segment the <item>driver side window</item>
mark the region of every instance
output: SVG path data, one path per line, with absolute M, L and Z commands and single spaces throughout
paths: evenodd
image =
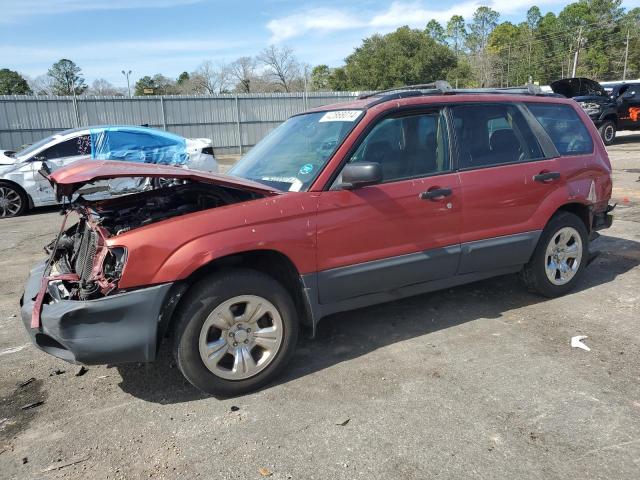
M 349 163 L 359 162 L 376 163 L 380 164 L 383 176 L 383 183 L 418 177 L 426 176 L 449 171 L 450 167 L 448 144 L 447 126 L 443 112 L 439 111 L 386 118 L 381 121 L 374 127 L 351 157 Z

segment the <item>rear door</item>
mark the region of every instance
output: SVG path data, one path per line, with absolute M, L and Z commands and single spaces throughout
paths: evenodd
M 534 249 L 542 226 L 534 224 L 533 215 L 545 197 L 552 194 L 563 182 L 556 159 L 557 153 L 546 137 L 546 153 L 527 119 L 531 115 L 522 105 L 508 103 L 492 104 L 483 103 L 452 106 L 451 111 L 456 137 L 463 207 L 461 241 L 462 251 L 458 273 L 462 274 L 493 270 L 508 269 L 526 263 Z
M 336 303 L 369 294 L 387 291 L 402 287 L 454 276 L 459 258 L 459 238 L 462 206 L 458 176 L 452 168 L 447 120 L 443 110 L 432 109 L 388 117 L 379 121 L 350 156 L 348 162 L 379 162 L 383 172 L 383 181 L 379 184 L 348 190 L 331 190 L 320 193 L 318 215 L 318 265 L 319 299 L 322 304 Z

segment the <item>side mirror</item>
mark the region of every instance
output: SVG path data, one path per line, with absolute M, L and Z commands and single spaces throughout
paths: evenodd
M 630 98 L 634 97 L 634 94 L 635 93 L 628 90 L 623 93 L 622 98 L 626 99 L 630 99 Z
M 358 162 L 346 164 L 342 172 L 342 182 L 339 187 L 342 189 L 353 189 L 369 185 L 380 183 L 382 180 L 382 170 L 379 163 L 371 162 Z

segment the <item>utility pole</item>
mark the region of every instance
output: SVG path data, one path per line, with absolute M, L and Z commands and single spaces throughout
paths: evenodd
M 307 71 L 308 67 L 306 63 L 303 70 L 304 72 L 304 93 L 303 98 L 304 110 L 308 109 L 308 90 Z
M 125 70 L 121 70 L 123 71 L 121 73 L 126 77 L 127 83 L 127 87 L 129 99 L 130 97 L 131 99 L 130 82 L 129 78 L 132 72 L 131 70 L 128 70 L 126 73 Z
M 511 46 L 512 45 L 508 44 L 507 67 L 507 73 L 506 86 L 509 87 L 510 83 L 510 54 Z
M 581 46 L 582 40 L 582 25 L 579 30 L 578 37 L 576 52 L 575 53 L 573 66 L 572 73 L 572 77 L 576 77 L 576 72 L 578 59 L 579 51 Z
M 623 76 L 622 80 L 626 80 L 627 68 L 628 55 L 629 43 L 629 30 L 628 28 L 627 32 L 624 61 Z

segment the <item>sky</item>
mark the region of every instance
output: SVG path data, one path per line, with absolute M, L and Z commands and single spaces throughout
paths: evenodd
M 95 78 L 104 78 L 119 87 L 127 87 L 121 70 L 132 70 L 131 83 L 145 75 L 161 73 L 174 78 L 183 71 L 193 71 L 202 61 L 229 62 L 241 56 L 253 56 L 270 44 L 290 46 L 300 60 L 311 65 L 324 64 L 338 67 L 361 41 L 374 33 L 387 33 L 403 25 L 422 29 L 432 17 L 444 24 L 453 14 L 461 14 L 468 22 L 478 5 L 488 5 L 501 13 L 501 20 L 521 21 L 530 5 L 538 5 L 544 14 L 548 11 L 558 12 L 569 2 L 556 0 L 495 0 L 487 1 L 465 0 L 398 0 L 394 1 L 374 0 L 349 1 L 239 0 L 233 1 L 200 0 L 0 0 L 0 68 L 9 68 L 33 77 L 46 73 L 51 64 L 63 57 L 78 63 L 89 85 Z M 630 8 L 640 5 L 640 0 L 624 0 L 623 7 Z

